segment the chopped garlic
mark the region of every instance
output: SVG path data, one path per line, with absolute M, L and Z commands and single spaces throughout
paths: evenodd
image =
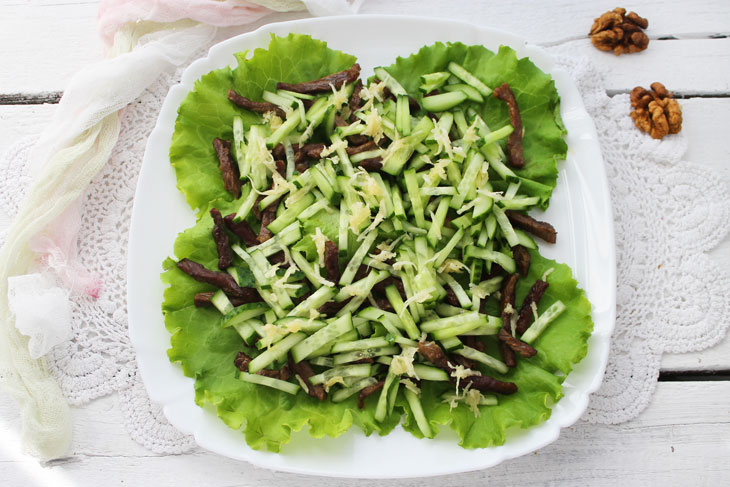
M 415 347 L 404 346 L 402 351 L 400 354 L 393 356 L 390 366 L 390 370 L 395 374 L 400 375 L 404 374 L 414 378 L 419 379 L 415 371 L 413 363 L 417 348 Z
M 533 315 L 534 320 L 537 320 L 538 318 L 538 310 L 537 305 L 533 300 L 530 304 L 530 305 Z
M 378 113 L 377 108 L 373 108 L 365 115 L 365 122 L 366 126 L 364 131 L 361 134 L 366 135 L 373 137 L 376 144 L 381 140 L 384 135 L 383 126 L 383 122 L 381 117 Z
M 438 273 L 457 273 L 463 270 L 468 270 L 468 266 L 467 266 L 462 262 L 455 259 L 446 259 L 443 263 L 438 269 Z
M 546 282 L 548 277 L 555 269 L 551 267 L 552 268 L 547 269 L 543 275 L 542 274 L 541 280 Z
M 306 394 L 309 394 L 309 388 L 307 385 L 307 384 L 299 374 L 295 374 L 295 377 Z
M 346 385 L 342 376 L 337 376 L 330 379 L 323 384 L 323 389 L 324 387 L 325 392 L 329 393 L 331 387 L 337 384 L 339 384 Z
M 428 301 L 431 297 L 431 290 L 425 289 L 415 294 L 409 298 L 405 302 L 402 311 L 398 314 L 400 315 L 405 312 L 409 305 L 413 303 L 422 303 Z
M 434 127 L 429 134 L 433 137 L 437 144 L 437 149 L 436 153 L 438 154 L 443 152 L 447 153 L 449 157 L 453 157 L 453 150 L 450 138 L 447 131 L 437 123 Z
M 300 331 L 302 327 L 303 323 L 301 319 L 297 319 L 291 321 L 285 325 L 286 330 L 290 333 L 296 333 Z
M 378 211 L 370 225 L 358 236 L 357 240 L 360 241 L 364 239 L 366 235 L 376 228 L 385 218 L 386 214 L 385 206 L 381 205 Z
M 454 366 L 450 362 L 446 362 L 451 369 L 451 377 L 456 378 L 456 390 L 458 395 L 459 384 L 460 380 L 472 376 L 480 376 L 481 372 L 466 368 L 462 365 L 458 365 Z
M 347 104 L 349 102 L 349 98 L 347 92 L 347 84 L 343 83 L 338 91 L 333 84 L 330 84 L 333 94 L 331 101 L 332 105 L 334 105 L 336 111 L 340 111 L 343 105 Z
M 469 407 L 474 414 L 477 418 L 480 414 L 479 405 L 483 397 L 479 390 L 475 389 L 470 389 L 465 392 L 465 402 Z
M 411 391 L 412 392 L 417 395 L 420 395 L 421 391 L 419 387 L 412 381 L 409 379 L 403 379 L 399 382 L 404 385 L 406 389 Z
M 334 153 L 339 149 L 346 149 L 348 145 L 347 139 L 341 139 L 324 148 L 319 157 L 324 158 Z
M 476 124 L 477 120 L 475 119 L 473 123 L 469 126 L 463 136 L 463 140 L 468 143 L 473 143 L 478 141 L 480 137 L 477 133 L 476 128 Z
M 283 120 L 273 110 L 263 113 L 263 122 L 268 125 L 272 130 L 276 130 L 278 128 L 283 124 Z
M 359 227 L 360 228 L 364 222 L 369 221 L 371 216 L 370 209 L 368 206 L 361 202 L 354 202 L 350 209 L 351 214 L 349 220 L 350 226 L 352 230 L 356 235 L 360 233 Z
M 316 308 L 311 308 L 309 312 L 309 321 L 313 321 L 319 318 L 321 315 Z
M 315 244 L 316 249 L 319 259 L 317 264 L 321 267 L 325 266 L 325 251 L 326 243 L 328 239 L 321 231 L 321 230 L 318 226 L 315 230 L 315 234 L 311 237 Z
M 400 271 L 406 266 L 418 267 L 416 265 L 416 264 L 410 261 L 406 260 L 399 260 L 401 261 L 396 261 L 392 266 L 395 271 Z
M 384 98 L 385 81 L 381 81 L 378 83 L 371 83 L 367 86 L 363 86 L 360 95 L 361 99 L 367 102 L 361 107 L 359 111 L 364 111 L 370 109 L 373 105 L 376 100 L 382 102 Z
M 441 180 L 447 180 L 447 174 L 445 169 L 452 161 L 451 159 L 443 158 L 437 161 L 429 171 L 428 173 L 423 175 L 424 181 L 428 184 L 434 184 Z

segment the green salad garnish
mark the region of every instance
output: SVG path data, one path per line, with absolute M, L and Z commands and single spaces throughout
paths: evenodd
M 532 236 L 554 242 L 555 229 L 526 215 L 533 208 L 547 208 L 557 177 L 557 161 L 567 154 L 557 92 L 551 77 L 504 45 L 495 54 L 484 47 L 437 43 L 375 71 L 370 80 L 360 80 L 356 59 L 306 35 L 272 38 L 268 48 L 237 54 L 238 67 L 215 70 L 200 78 L 180 106 L 169 155 L 180 188 L 199 217 L 196 225 L 177 236 L 174 256 L 163 263 L 165 325 L 172 336 L 168 357 L 195 379 L 196 403 L 213 405 L 227 426 L 242 430 L 250 447 L 278 452 L 294 432 L 306 428 L 313 437 L 338 436 L 355 424 L 366 434 L 387 434 L 399 423 L 417 437 L 434 437 L 443 425 L 456 430 L 465 449 L 503 444 L 508 428 L 526 428 L 548 419 L 568 373 L 585 356 L 592 327 L 590 304 L 565 265 L 542 257 Z

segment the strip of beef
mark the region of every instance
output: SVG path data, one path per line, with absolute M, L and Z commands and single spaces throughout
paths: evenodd
M 506 145 L 509 157 L 508 158 L 512 167 L 519 168 L 523 168 L 525 164 L 522 143 L 522 134 L 523 130 L 521 116 L 514 94 L 507 83 L 504 83 L 493 91 L 494 97 L 503 100 L 507 105 L 511 124 L 514 130 L 509 136 Z
M 331 74 L 322 78 L 316 80 L 300 83 L 291 84 L 281 82 L 277 83 L 277 89 L 292 91 L 305 94 L 320 93 L 327 93 L 331 92 L 332 88 L 339 89 L 343 84 L 353 82 L 359 78 L 360 72 L 360 66 L 356 63 L 350 68 L 346 70 Z
M 320 159 L 321 153 L 326 147 L 324 143 L 311 143 L 305 145 L 301 147 L 300 152 L 302 152 L 308 157 L 314 159 Z
M 445 286 L 446 291 L 447 293 L 446 300 L 449 304 L 453 306 L 459 307 L 461 306 L 455 292 L 453 290 L 450 286 Z
M 531 303 L 538 305 L 540 300 L 548 287 L 548 282 L 541 280 L 537 280 L 528 293 L 522 304 L 516 324 L 516 331 L 520 336 L 528 329 L 532 321 L 533 313 Z
M 382 296 L 374 296 L 374 300 L 378 308 L 384 311 L 394 312 L 394 309 L 391 304 L 386 297 Z
M 340 271 L 338 257 L 338 246 L 329 240 L 325 241 L 325 254 L 324 259 L 329 281 L 336 283 L 340 280 Z
M 511 318 L 514 313 L 516 284 L 518 280 L 518 274 L 511 274 L 504 284 L 501 292 L 500 309 L 503 325 L 502 330 L 506 330 L 511 337 Z M 499 342 L 499 350 L 504 363 L 511 367 L 516 366 L 516 358 L 511 347 L 502 340 L 498 334 Z
M 409 96 L 409 107 L 412 112 L 415 112 L 420 110 L 420 105 L 416 99 L 412 97 Z
M 523 214 L 513 210 L 506 210 L 505 213 L 510 221 L 513 225 L 534 235 L 544 240 L 549 243 L 555 243 L 557 234 L 553 226 L 546 222 L 539 221 L 526 214 Z
M 422 354 L 426 359 L 438 367 L 449 372 L 451 369 L 448 364 L 448 359 L 440 346 L 433 342 L 418 342 L 418 352 Z
M 395 285 L 399 292 L 403 300 L 407 299 L 404 287 L 402 282 L 398 277 L 391 276 L 378 283 L 373 286 L 373 291 L 379 293 L 385 293 L 385 288 L 391 285 Z
M 382 162 L 382 157 L 376 157 L 374 158 L 366 159 L 360 162 L 360 166 L 366 170 L 372 172 L 381 170 L 383 165 Z
M 220 170 L 222 175 L 225 190 L 232 194 L 235 198 L 239 198 L 241 194 L 241 183 L 239 177 L 238 171 L 231 157 L 231 142 L 222 139 L 214 138 L 213 145 L 218 157 Z
M 522 356 L 528 358 L 537 354 L 537 351 L 531 346 L 514 337 L 504 328 L 499 330 L 498 339 L 509 347 L 513 351 L 520 354 Z
M 229 89 L 228 94 L 228 99 L 238 106 L 259 113 L 263 113 L 273 111 L 280 117 L 285 118 L 286 114 L 283 109 L 272 103 L 266 102 L 256 102 L 245 97 L 236 92 L 235 90 Z
M 262 216 L 262 211 L 260 207 L 260 202 L 266 197 L 263 195 L 259 195 L 256 200 L 252 208 L 252 212 L 257 220 L 261 222 Z
M 361 264 L 358 268 L 352 282 L 356 282 L 368 276 L 372 270 L 372 268 L 368 266 L 364 265 Z
M 178 268 L 198 281 L 214 285 L 218 287 L 231 297 L 236 297 L 245 300 L 245 303 L 256 302 L 260 302 L 261 298 L 256 290 L 253 288 L 240 287 L 232 276 L 228 273 L 209 270 L 202 265 L 186 258 L 180 260 L 177 264 Z
M 244 242 L 246 246 L 258 245 L 259 242 L 255 233 L 248 223 L 244 219 L 240 222 L 234 222 L 235 214 L 229 214 L 224 217 L 223 220 L 227 228 Z
M 234 360 L 234 364 L 240 371 L 244 372 L 248 372 L 249 363 L 253 360 L 244 352 L 239 352 Z
M 468 358 L 464 357 L 460 355 L 453 354 L 449 359 L 452 364 L 460 365 L 466 368 L 474 370 L 478 370 L 478 366 L 476 362 Z
M 529 271 L 531 261 L 531 257 L 529 252 L 526 248 L 521 245 L 517 245 L 512 248 L 513 256 L 516 262 L 517 268 L 519 273 L 522 277 L 526 277 Z
M 268 260 L 272 265 L 277 264 L 281 264 L 285 263 L 286 257 L 284 252 L 283 250 L 273 254 L 267 258 Z M 288 267 L 288 265 L 283 265 L 282 268 L 284 268 Z
M 481 352 L 485 351 L 486 347 L 483 341 L 479 339 L 475 336 L 467 336 L 469 335 L 461 337 L 465 345 L 475 349 Z
M 348 142 L 354 146 L 359 146 L 366 143 L 370 140 L 367 136 L 360 134 L 354 134 L 347 137 Z M 348 122 L 338 115 L 335 115 L 335 125 L 338 127 L 342 127 L 350 125 Z M 350 118 L 350 122 L 354 122 L 358 120 L 353 114 Z
M 281 176 L 285 178 L 286 176 L 286 163 L 281 159 L 276 159 L 275 162 L 275 166 L 277 171 Z
M 358 401 L 358 408 L 363 410 L 364 404 L 364 400 L 369 396 L 383 388 L 384 384 L 384 380 L 381 380 L 376 383 L 370 386 L 366 387 L 360 391 Z
M 340 302 L 330 301 L 319 307 L 317 311 L 321 314 L 323 314 L 328 317 L 332 317 L 343 308 L 351 301 L 352 297 Z
M 354 87 L 354 89 L 349 101 L 349 106 L 352 112 L 357 110 L 362 107 L 362 100 L 360 94 L 363 87 L 362 81 L 358 79 Z
M 272 150 L 272 154 L 275 159 L 280 159 L 282 160 L 286 159 L 286 152 L 285 147 L 282 143 L 278 143 Z M 299 150 L 299 144 L 292 144 L 292 148 L 295 153 Z
M 194 297 L 194 305 L 197 307 L 214 307 L 214 304 L 212 302 L 212 298 L 215 292 L 203 292 L 197 293 Z M 231 303 L 234 307 L 240 306 L 247 303 L 252 302 L 251 300 L 233 296 L 228 296 Z M 255 301 L 261 301 L 260 295 Z
M 219 258 L 218 263 L 219 269 L 224 270 L 231 266 L 233 262 L 233 257 L 228 236 L 225 229 L 225 225 L 220 211 L 216 208 L 212 208 L 210 211 L 214 223 L 212 231 L 212 235 L 215 241 Z
M 310 364 L 305 359 L 295 364 L 291 358 L 289 360 L 289 369 L 294 371 L 295 374 L 298 374 L 307 386 L 309 396 L 314 397 L 321 401 L 325 400 L 327 396 L 326 392 L 321 384 L 313 385 L 308 380 L 315 374 Z
M 460 380 L 467 384 L 471 384 L 471 388 L 476 389 L 482 392 L 494 392 L 506 395 L 510 395 L 516 393 L 518 389 L 516 384 L 510 382 L 506 382 L 495 379 L 486 375 L 475 375 L 466 377 Z
M 358 364 L 370 364 L 374 363 L 374 359 L 370 357 L 365 357 L 348 363 L 353 365 Z
M 278 200 L 266 207 L 261 213 L 261 225 L 259 231 L 258 240 L 260 244 L 270 239 L 274 234 L 266 227 L 275 220 L 278 206 Z
M 281 380 L 286 381 L 291 377 L 291 374 L 288 365 L 284 365 L 281 369 L 263 369 L 258 371 L 256 375 L 260 375 Z
M 345 149 L 348 155 L 354 155 L 362 152 L 374 150 L 378 149 L 377 143 L 371 140 L 361 145 L 355 146 L 349 146 Z

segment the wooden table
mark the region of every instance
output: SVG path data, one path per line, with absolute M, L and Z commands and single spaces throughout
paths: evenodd
M 497 485 L 541 485 L 554 482 L 563 485 L 728 485 L 730 481 L 730 341 L 726 340 L 712 349 L 694 353 L 664 356 L 657 389 L 650 407 L 634 420 L 614 427 L 580 423 L 564 431 L 558 441 L 539 451 L 488 470 L 430 480 L 348 482 L 348 485 L 459 486 L 482 485 L 490 480 Z M 465 20 L 515 33 L 536 44 L 548 46 L 568 42 L 581 54 L 610 69 L 605 81 L 609 95 L 625 93 L 638 84 L 645 86 L 659 79 L 682 99 L 685 132 L 689 141 L 688 160 L 706 165 L 709 172 L 730 183 L 730 2 L 726 0 L 625 2 L 623 6 L 650 19 L 650 48 L 642 54 L 618 57 L 595 50 L 585 36 L 595 16 L 616 6 L 610 2 L 584 2 L 579 0 L 537 1 L 517 7 L 511 2 L 419 1 L 366 0 L 362 13 L 406 13 Z M 269 472 L 197 449 L 187 455 L 156 456 L 135 443 L 126 433 L 116 397 L 106 397 L 74 410 L 74 442 L 68 457 L 43 466 L 19 453 L 18 418 L 13 401 L 0 394 L 0 475 L 3 485 L 175 485 L 252 485 L 327 486 L 342 485 L 343 481 Z M 51 117 L 66 84 L 75 71 L 103 56 L 95 28 L 98 3 L 94 0 L 48 0 L 41 2 L 6 0 L 0 6 L 0 138 L 0 152 L 22 136 L 38 133 Z M 713 253 L 721 266 L 730 266 L 730 239 L 726 239 Z M 306 17 L 305 14 L 276 14 L 255 25 L 278 20 Z M 230 29 L 235 33 L 250 29 Z

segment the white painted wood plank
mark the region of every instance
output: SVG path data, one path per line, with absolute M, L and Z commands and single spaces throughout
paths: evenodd
M 0 3 L 0 58 L 9 69 L 0 70 L 0 94 L 57 91 L 63 90 L 71 76 L 82 67 L 101 58 L 102 47 L 96 33 L 97 1 L 73 2 L 55 0 L 51 2 L 30 2 L 16 1 Z M 616 6 L 612 1 L 584 2 L 577 0 L 563 0 L 555 2 L 532 2 L 528 8 L 501 1 L 423 2 L 419 0 L 369 0 L 363 4 L 362 13 L 411 14 L 466 21 L 515 33 L 534 43 L 549 44 L 586 35 L 595 16 Z M 672 56 L 673 48 L 660 47 L 665 43 L 656 41 L 644 54 L 620 57 L 624 70 L 649 74 L 676 71 L 671 79 L 694 71 L 695 76 L 687 76 L 681 85 L 712 92 L 728 88 L 727 71 L 721 68 L 722 63 L 729 65 L 727 43 L 693 45 Z M 626 8 L 636 10 L 650 19 L 649 35 L 653 38 L 665 36 L 691 38 L 730 34 L 730 11 L 725 0 L 705 0 L 693 3 L 691 9 L 681 0 L 652 0 L 623 3 Z M 578 43 L 578 50 L 611 66 L 619 60 L 607 61 L 609 55 L 602 55 L 585 42 Z M 609 87 L 620 90 L 630 89 L 636 79 L 619 76 L 611 75 Z M 276 14 L 265 19 L 262 23 L 291 18 L 293 16 Z M 712 81 L 725 79 L 724 83 L 716 85 Z M 705 85 L 695 83 L 708 77 Z M 669 77 L 664 77 L 669 87 Z
M 388 481 L 346 481 L 346 485 L 361 486 L 441 487 L 445 484 L 468 487 L 492 482 L 496 485 L 542 485 L 551 482 L 561 485 L 722 485 L 730 474 L 727 439 L 730 435 L 730 382 L 684 383 L 659 383 L 652 403 L 639 418 L 626 424 L 609 426 L 581 423 L 565 430 L 558 441 L 534 454 L 510 461 L 491 469 L 441 478 Z M 275 473 L 199 450 L 190 454 L 162 457 L 152 454 L 133 443 L 123 428 L 121 414 L 113 398 L 104 398 L 74 412 L 76 434 L 71 456 L 44 469 L 17 453 L 17 436 L 9 425 L 15 419 L 15 411 L 7 398 L 0 397 L 0 417 L 6 418 L 0 450 L 0 476 L 9 485 L 79 485 L 232 486 L 306 486 L 331 487 L 345 484 L 342 480 Z

